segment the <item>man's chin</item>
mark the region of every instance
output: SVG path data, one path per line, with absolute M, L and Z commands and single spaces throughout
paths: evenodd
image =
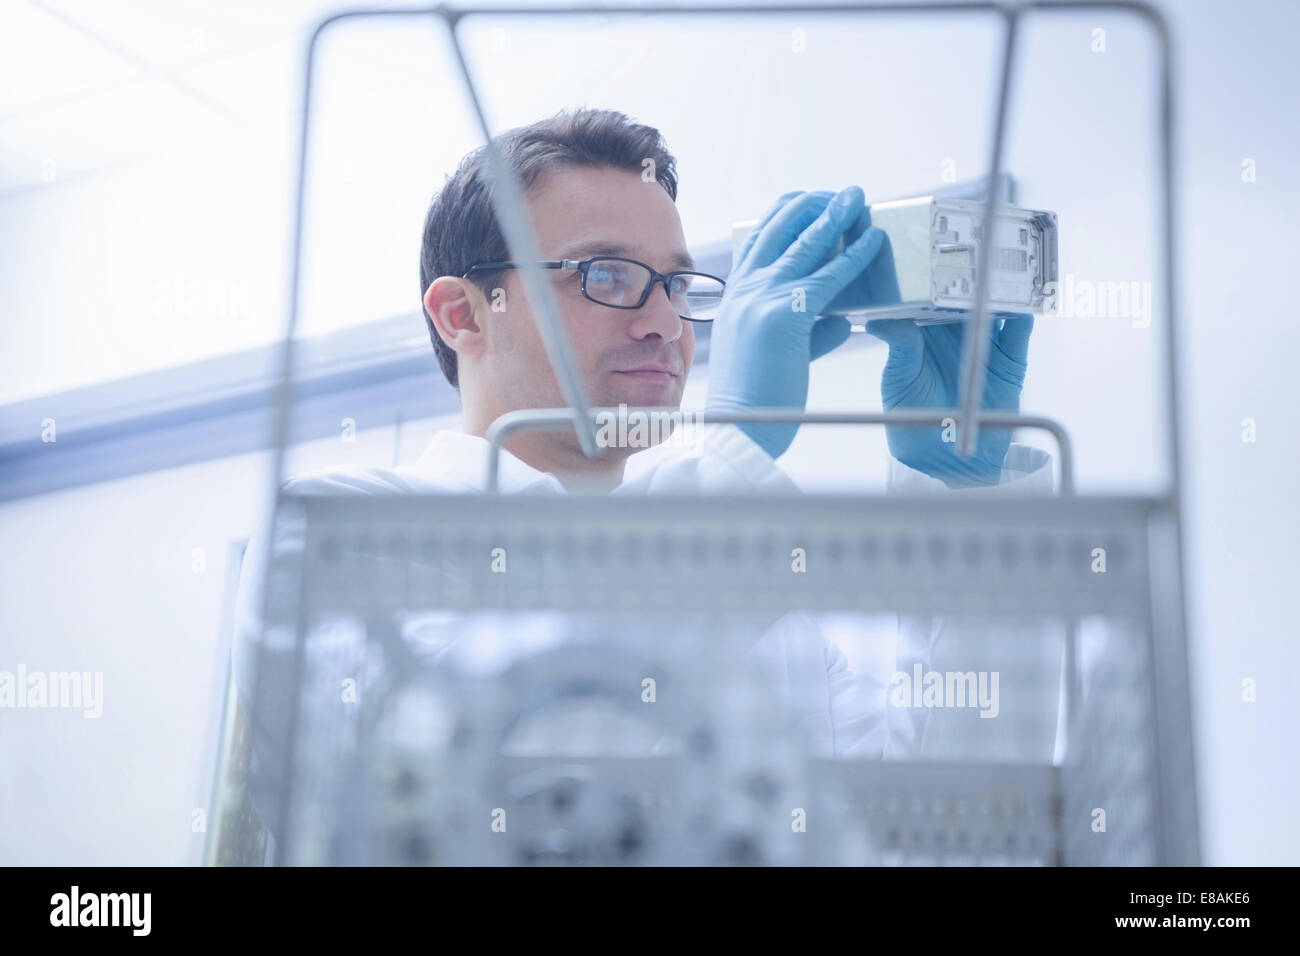
M 678 381 L 663 383 L 638 381 L 625 383 L 622 388 L 608 390 L 603 400 L 597 403 L 608 407 L 617 407 L 622 404 L 631 407 L 649 407 L 673 409 L 680 407 L 683 389 Z
M 697 425 L 694 414 L 680 411 L 676 406 L 633 406 L 623 403 L 618 407 L 598 413 L 596 417 L 596 444 L 614 456 L 626 456 L 664 444 L 675 443 L 692 448 Z
M 602 404 L 608 407 L 616 408 L 622 405 L 632 408 L 654 408 L 669 411 L 680 408 L 680 396 L 668 397 L 648 397 L 624 396 Z

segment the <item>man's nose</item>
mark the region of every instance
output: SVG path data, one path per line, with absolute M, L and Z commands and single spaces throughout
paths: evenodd
M 629 327 L 629 334 L 638 339 L 648 338 L 653 333 L 668 342 L 674 342 L 683 334 L 684 322 L 668 295 L 665 285 L 660 282 L 655 284 L 645 304 L 639 309 L 631 314 L 635 317 Z

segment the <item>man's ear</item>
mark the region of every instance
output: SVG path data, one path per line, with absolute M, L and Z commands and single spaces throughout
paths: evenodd
M 423 302 L 438 334 L 444 343 L 460 356 L 471 357 L 481 355 L 486 347 L 483 332 L 476 321 L 477 311 L 487 303 L 478 287 L 467 280 L 453 276 L 443 276 L 434 280 L 425 293 Z

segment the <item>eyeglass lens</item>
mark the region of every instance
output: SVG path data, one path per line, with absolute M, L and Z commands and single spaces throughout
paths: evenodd
M 586 277 L 586 291 L 589 298 L 601 304 L 627 308 L 636 306 L 653 277 L 650 269 L 637 263 L 616 259 L 596 259 L 589 264 Z M 669 297 L 681 317 L 699 320 L 710 318 L 716 313 L 725 287 L 724 283 L 710 276 L 694 273 L 677 273 L 671 277 Z

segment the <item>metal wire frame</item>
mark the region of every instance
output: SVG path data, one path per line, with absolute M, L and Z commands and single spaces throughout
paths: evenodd
M 1176 278 L 1173 251 L 1175 178 L 1172 152 L 1173 96 L 1171 39 L 1163 16 L 1148 3 L 1095 0 L 1041 0 L 1004 4 L 950 2 L 724 6 L 699 5 L 655 7 L 626 3 L 575 4 L 555 7 L 447 5 L 413 8 L 363 8 L 341 11 L 320 21 L 309 38 L 305 60 L 287 326 L 282 348 L 275 431 L 276 444 L 270 493 L 273 536 L 290 433 L 295 340 L 300 314 L 300 292 L 313 76 L 317 45 L 325 29 L 344 21 L 375 17 L 430 17 L 445 23 L 471 103 L 484 136 L 492 181 L 491 200 L 506 237 L 511 259 L 529 263 L 541 259 L 518 182 L 496 147 L 460 44 L 458 29 L 461 21 L 470 16 L 554 16 L 627 14 L 689 16 L 817 15 L 822 14 L 995 15 L 1002 18 L 1005 31 L 999 78 L 999 92 L 988 178 L 996 183 L 1002 162 L 1015 43 L 1021 17 L 1030 12 L 1108 10 L 1138 15 L 1152 28 L 1158 44 L 1159 112 L 1159 169 L 1161 176 L 1162 290 L 1169 304 L 1166 328 L 1166 429 L 1172 480 L 1165 497 L 1175 517 L 1172 532 L 1172 580 L 1161 579 L 1161 589 L 1174 598 L 1172 628 L 1183 633 L 1182 567 L 1180 490 L 1182 470 L 1177 412 L 1179 405 Z M 538 267 L 528 266 L 519 271 L 542 339 L 568 407 L 522 413 L 543 420 L 558 413 L 569 415 L 585 454 L 598 455 L 595 420 L 573 358 L 554 298 Z M 941 413 L 958 421 L 960 454 L 972 453 L 980 425 L 1046 427 L 1042 418 L 979 411 L 987 350 L 987 255 L 980 255 L 975 311 L 965 334 L 959 408 Z M 917 424 L 915 412 L 886 412 L 861 419 L 880 424 Z M 996 191 L 988 190 L 980 235 L 986 243 L 997 202 Z M 1186 684 L 1185 655 L 1165 679 Z M 1191 762 L 1189 756 L 1161 746 L 1161 761 Z M 287 818 L 292 793 L 286 786 L 280 802 L 281 823 Z M 297 708 L 290 717 L 288 759 L 292 762 Z M 815 414 L 794 413 L 788 421 L 815 422 Z M 300 633 L 294 650 L 299 672 L 304 650 Z M 254 691 L 255 706 L 262 686 L 259 678 Z M 282 862 L 282 851 L 277 846 L 275 863 Z
M 822 413 L 783 408 L 757 408 L 743 411 L 703 413 L 702 424 L 773 423 L 793 423 L 823 425 L 862 424 L 897 424 L 921 427 L 940 427 L 954 418 L 948 410 L 915 410 L 873 413 Z M 564 429 L 576 427 L 577 410 L 571 409 L 520 410 L 504 414 L 494 421 L 486 435 L 489 448 L 485 487 L 488 494 L 499 492 L 499 462 L 503 444 L 512 433 L 534 429 Z M 1050 418 L 1007 413 L 984 413 L 980 421 L 990 426 L 1037 428 L 1049 432 L 1056 441 L 1061 469 L 1061 494 L 1073 494 L 1073 450 L 1068 434 L 1061 424 Z M 628 408 L 589 408 L 593 421 L 603 415 L 630 415 L 639 413 L 648 417 L 672 412 L 662 407 Z

